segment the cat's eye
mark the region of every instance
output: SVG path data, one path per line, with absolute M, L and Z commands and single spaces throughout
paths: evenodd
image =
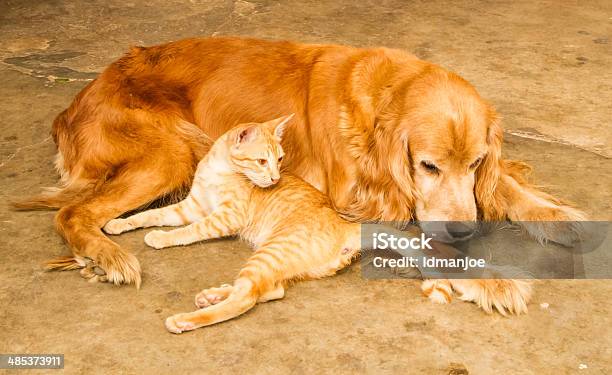
M 283 161 L 283 157 L 282 156 L 278 158 L 278 163 L 281 163 Z
M 480 157 L 474 161 L 469 167 L 470 169 L 474 169 L 478 167 L 482 161 L 482 157 Z
M 262 166 L 265 166 L 267 164 L 267 160 L 265 159 L 257 159 L 257 163 Z
M 439 169 L 436 165 L 429 161 L 421 161 L 421 165 L 423 169 L 430 173 L 437 174 L 441 171 Z

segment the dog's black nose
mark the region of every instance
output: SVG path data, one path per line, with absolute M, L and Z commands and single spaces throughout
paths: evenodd
M 458 239 L 466 239 L 472 235 L 476 229 L 474 223 L 456 222 L 447 222 L 446 225 L 446 230 L 453 238 Z

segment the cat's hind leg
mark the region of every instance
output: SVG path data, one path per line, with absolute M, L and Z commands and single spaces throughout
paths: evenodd
M 173 315 L 166 320 L 166 327 L 170 332 L 178 333 L 222 322 L 238 316 L 249 310 L 257 303 L 282 298 L 284 294 L 283 280 L 291 279 L 301 273 L 295 270 L 301 267 L 296 267 L 302 260 L 284 240 L 274 243 L 269 243 L 264 247 L 257 250 L 250 258 L 240 272 L 238 278 L 232 287 L 215 290 L 215 297 L 211 296 L 211 300 L 217 300 L 217 294 L 222 301 L 193 312 Z M 205 290 L 197 296 L 204 297 L 210 303 Z M 295 251 L 300 251 L 296 246 Z M 294 254 L 286 254 L 287 251 Z M 225 296 L 228 291 L 229 295 Z
M 268 302 L 274 300 L 282 299 L 284 297 L 285 293 L 285 289 L 282 283 L 278 283 L 276 287 L 267 291 L 260 295 L 257 301 L 257 303 L 261 303 Z
M 193 312 L 177 314 L 166 318 L 165 325 L 167 330 L 173 333 L 179 333 L 214 324 L 228 320 L 240 315 L 251 309 L 257 303 L 258 295 L 258 289 L 253 281 L 247 278 L 241 277 L 236 280 L 229 294 L 225 299 L 218 303 Z
M 205 289 L 196 295 L 195 300 L 195 305 L 199 308 L 203 308 L 219 303 L 224 300 L 230 295 L 233 290 L 233 286 L 228 284 L 224 284 L 219 287 Z
M 195 299 L 195 303 L 198 308 L 204 308 L 219 303 L 227 298 L 231 293 L 233 289 L 233 285 L 225 284 L 219 287 L 206 289 L 196 295 Z M 270 290 L 265 292 L 258 298 L 257 303 L 262 303 L 283 298 L 285 293 L 285 289 L 281 282 L 276 287 Z

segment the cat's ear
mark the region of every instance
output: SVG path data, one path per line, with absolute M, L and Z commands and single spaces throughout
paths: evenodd
M 256 136 L 257 130 L 257 126 L 255 125 L 251 125 L 249 126 L 244 128 L 240 131 L 236 137 L 236 145 L 249 142 L 253 140 Z
M 295 115 L 293 112 L 292 114 L 285 116 L 266 122 L 266 126 L 267 125 L 269 130 L 276 136 L 280 138 L 282 138 L 283 133 L 286 125 L 294 116 Z

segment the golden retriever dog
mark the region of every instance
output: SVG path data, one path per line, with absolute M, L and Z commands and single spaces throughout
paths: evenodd
M 196 166 L 209 147 L 208 137 L 215 139 L 237 123 L 265 121 L 295 112 L 282 143 L 286 153 L 286 168 L 329 196 L 337 210 L 355 221 L 375 220 L 464 221 L 488 220 L 537 221 L 574 221 L 584 219 L 579 211 L 530 185 L 524 177 L 528 167 L 523 163 L 501 159 L 502 129 L 493 107 L 481 98 L 473 86 L 454 73 L 402 51 L 384 48 L 364 49 L 333 45 L 309 45 L 290 42 L 234 38 L 208 38 L 183 40 L 153 47 L 137 47 L 115 62 L 79 93 L 70 106 L 54 120 L 52 134 L 59 151 L 56 162 L 62 185 L 18 205 L 22 208 L 57 208 L 56 227 L 71 247 L 74 255 L 49 264 L 50 268 L 75 268 L 95 264 L 81 272 L 85 277 L 116 283 L 141 283 L 138 259 L 105 236 L 100 229 L 110 220 L 162 198 L 188 191 Z M 424 283 L 424 292 L 438 302 L 448 302 L 453 289 L 490 312 L 492 308 L 517 313 L 525 311 L 530 289 L 524 282 L 509 280 L 437 280 Z M 566 243 L 572 240 L 572 223 L 526 225 L 526 229 L 538 239 Z M 447 227 L 450 236 L 463 237 L 474 229 L 472 224 Z

